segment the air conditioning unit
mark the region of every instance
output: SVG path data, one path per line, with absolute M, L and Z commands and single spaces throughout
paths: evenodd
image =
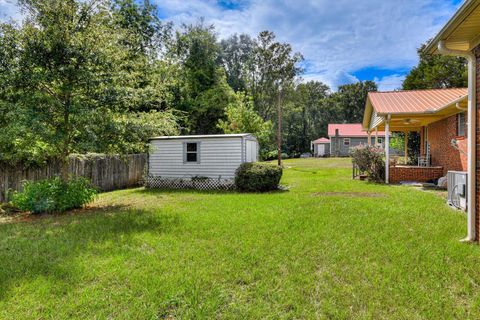
M 457 171 L 448 171 L 447 176 L 447 182 L 448 198 L 447 203 L 452 206 L 458 209 L 465 210 L 467 209 L 468 202 L 467 195 L 467 172 Z

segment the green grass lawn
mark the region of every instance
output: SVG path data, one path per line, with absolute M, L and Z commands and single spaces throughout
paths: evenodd
M 466 215 L 448 208 L 441 195 L 408 187 L 378 185 L 351 180 L 350 159 L 303 159 L 285 161 L 286 168 L 282 183 L 289 186 L 289 191 L 260 194 L 241 194 L 229 192 L 149 191 L 140 188 L 102 194 L 92 208 L 63 215 L 0 225 L 0 318 L 7 319 L 78 319 L 269 318 L 283 318 L 480 319 L 480 247 L 458 242 L 466 233 Z

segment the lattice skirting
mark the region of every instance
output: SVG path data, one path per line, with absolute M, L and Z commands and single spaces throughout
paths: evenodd
M 209 190 L 231 190 L 235 189 L 234 180 L 232 179 L 215 179 L 207 178 L 209 179 L 173 178 L 158 177 L 152 176 L 147 176 L 145 179 L 145 184 L 147 188 L 162 189 L 186 189 Z

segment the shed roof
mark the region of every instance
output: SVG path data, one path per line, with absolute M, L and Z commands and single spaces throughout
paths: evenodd
M 465 99 L 468 95 L 468 88 L 452 88 L 448 89 L 438 89 L 416 90 L 381 92 L 368 92 L 368 99 L 371 103 L 377 114 L 397 114 L 406 113 L 410 114 L 415 113 L 433 113 L 438 111 L 455 103 Z
M 326 143 L 330 143 L 330 140 L 327 138 L 321 138 L 317 139 L 311 142 L 314 144 Z
M 364 131 L 361 123 L 358 123 L 354 124 L 328 124 L 328 136 L 333 137 L 336 133 L 336 129 L 340 130 L 339 131 L 339 136 L 350 137 L 368 137 L 368 133 Z M 379 130 L 378 135 L 382 136 L 385 133 L 380 131 Z
M 163 136 L 151 137 L 150 140 L 161 140 L 180 139 L 194 139 L 215 138 L 225 138 L 244 137 L 248 137 L 246 136 L 255 137 L 249 133 L 241 133 L 239 134 L 218 134 L 198 135 L 190 135 L 170 136 Z

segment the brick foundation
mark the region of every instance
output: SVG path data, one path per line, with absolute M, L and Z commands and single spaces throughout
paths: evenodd
M 431 180 L 440 178 L 444 175 L 444 171 L 443 167 L 426 167 L 404 166 L 389 167 L 389 183 L 399 183 L 403 181 L 427 182 Z

